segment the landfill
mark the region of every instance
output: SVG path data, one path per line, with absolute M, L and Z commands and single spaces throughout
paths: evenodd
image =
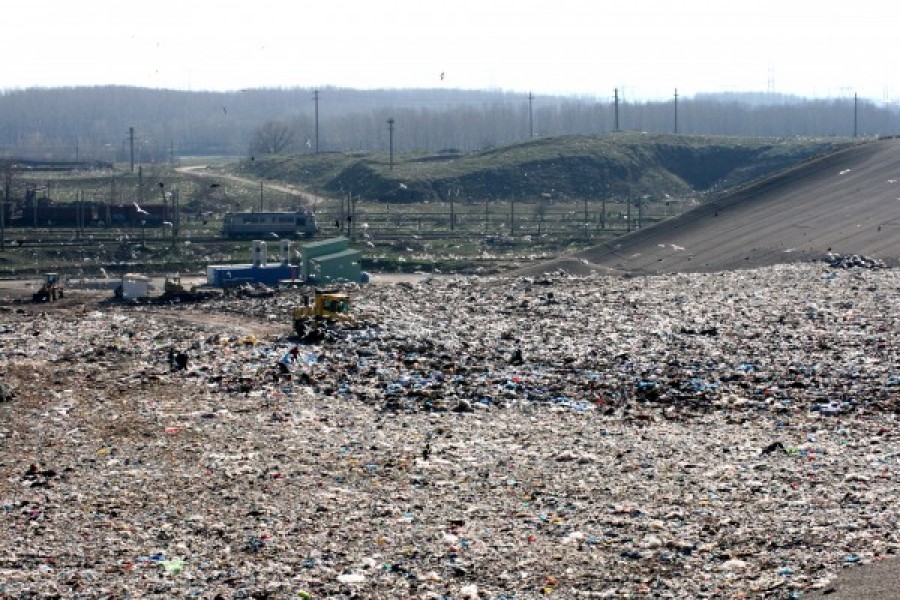
M 225 296 L 200 303 L 128 304 L 73 290 L 59 306 L 0 301 L 0 598 L 419 598 L 431 600 L 561 598 L 800 598 L 811 590 L 826 590 L 842 570 L 894 556 L 900 548 L 900 429 L 900 271 L 856 259 L 717 273 L 637 277 L 575 276 L 561 272 L 513 277 L 431 277 L 411 282 L 350 286 L 356 323 L 337 325 L 315 344 L 294 338 L 289 310 L 301 300 L 297 290 Z

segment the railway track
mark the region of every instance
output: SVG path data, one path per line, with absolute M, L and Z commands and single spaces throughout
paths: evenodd
M 36 248 L 61 247 L 72 248 L 97 246 L 97 244 L 116 245 L 124 242 L 130 245 L 145 243 L 155 245 L 171 243 L 171 236 L 159 234 L 158 230 L 143 236 L 140 230 L 120 230 L 114 231 L 88 230 L 80 235 L 73 230 L 57 230 L 7 229 L 4 236 L 6 246 Z M 311 238 L 303 238 L 292 241 L 299 243 L 335 236 L 349 236 L 356 243 L 392 243 L 400 241 L 468 240 L 491 239 L 513 239 L 539 235 L 536 230 L 518 228 L 511 235 L 507 227 L 498 227 L 485 231 L 479 228 L 447 230 L 369 227 L 349 233 L 343 229 L 326 230 Z M 552 236 L 557 239 L 576 239 L 602 237 L 625 233 L 625 229 L 606 229 L 572 227 L 565 229 L 543 228 L 540 235 Z M 240 238 L 230 238 L 220 235 L 194 235 L 189 232 L 178 236 L 180 242 L 187 240 L 196 244 L 242 243 L 255 239 L 262 239 L 272 244 L 281 238 L 264 236 Z

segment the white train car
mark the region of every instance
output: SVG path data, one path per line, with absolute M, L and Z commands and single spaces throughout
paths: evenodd
M 317 233 L 318 227 L 315 217 L 312 212 L 304 210 L 286 212 L 229 212 L 224 215 L 222 232 L 224 236 L 231 238 L 253 238 L 264 239 L 275 236 L 288 238 L 311 237 Z

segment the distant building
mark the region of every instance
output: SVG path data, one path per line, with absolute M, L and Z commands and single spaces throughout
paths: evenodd
M 316 285 L 327 284 L 337 282 L 359 282 L 362 276 L 361 261 L 362 256 L 360 250 L 350 249 L 348 237 L 336 237 L 319 241 L 302 244 L 300 251 L 300 270 L 301 276 L 305 282 Z
M 320 285 L 341 282 L 359 282 L 362 276 L 360 251 L 349 248 L 349 240 L 343 236 L 300 245 L 298 266 L 290 263 L 292 241 L 284 239 L 280 241 L 280 263 L 270 265 L 268 261 L 268 250 L 266 241 L 256 240 L 251 243 L 251 264 L 211 265 L 207 267 L 207 282 L 210 286 L 223 288 L 234 287 L 246 284 L 255 285 L 261 284 L 273 286 L 285 281 L 293 281 L 303 284 Z
M 251 263 L 245 264 L 211 265 L 207 266 L 207 284 L 214 287 L 224 288 L 237 287 L 246 284 L 276 286 L 282 280 L 296 278 L 298 274 L 297 267 L 290 264 L 291 240 L 280 240 L 281 259 L 279 263 L 270 265 L 268 261 L 268 250 L 266 241 L 254 240 L 251 244 Z

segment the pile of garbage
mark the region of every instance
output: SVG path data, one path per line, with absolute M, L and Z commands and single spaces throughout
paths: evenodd
M 806 589 L 825 589 L 842 569 L 898 553 L 900 343 L 898 336 L 900 270 L 831 267 L 819 263 L 724 273 L 649 277 L 431 278 L 416 284 L 372 285 L 353 290 L 354 311 L 367 316 L 361 323 L 333 327 L 320 343 L 305 344 L 293 337 L 289 314 L 300 298 L 296 292 L 214 298 L 199 306 L 95 305 L 78 309 L 7 312 L 0 352 L 15 398 L 0 408 L 0 542 L 0 596 L 163 596 L 241 598 L 536 598 L 540 597 L 799 598 Z
M 882 269 L 887 268 L 886 263 L 880 259 L 853 254 L 854 255 L 843 255 L 829 252 L 823 262 L 834 268 L 845 269 Z
M 2 378 L 0 378 L 0 403 L 10 402 L 14 399 L 14 395 L 12 391 Z

